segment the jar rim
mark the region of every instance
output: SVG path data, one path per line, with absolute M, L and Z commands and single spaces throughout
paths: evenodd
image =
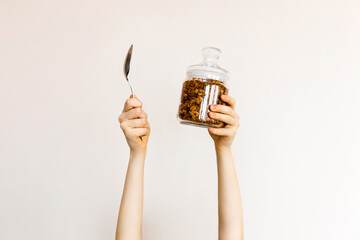
M 228 74 L 226 74 L 214 71 L 198 69 L 192 69 L 187 71 L 187 76 L 191 78 L 195 77 L 196 78 L 210 79 L 226 82 L 230 79 L 229 78 Z

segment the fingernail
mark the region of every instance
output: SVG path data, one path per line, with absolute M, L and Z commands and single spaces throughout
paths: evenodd
M 213 109 L 216 109 L 216 105 L 211 105 L 212 110 Z

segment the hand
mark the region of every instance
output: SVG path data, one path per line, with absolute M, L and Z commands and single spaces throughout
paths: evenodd
M 211 105 L 210 108 L 209 117 L 213 119 L 218 120 L 225 123 L 225 126 L 221 128 L 215 128 L 211 127 L 208 129 L 211 136 L 215 144 L 215 148 L 219 150 L 219 149 L 230 148 L 237 131 L 240 125 L 239 121 L 239 117 L 235 110 L 235 99 L 227 95 L 221 95 L 221 100 L 230 106 L 220 105 Z
M 150 126 L 147 120 L 147 116 L 146 112 L 142 108 L 142 103 L 135 95 L 135 97 L 127 99 L 124 105 L 123 111 L 118 119 L 120 126 L 123 131 L 131 151 L 135 153 L 141 153 L 145 154 L 148 140 L 150 132 Z

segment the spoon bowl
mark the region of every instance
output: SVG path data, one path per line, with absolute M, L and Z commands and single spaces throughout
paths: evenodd
M 130 70 L 130 64 L 132 53 L 133 48 L 133 44 L 132 44 L 129 49 L 125 59 L 123 69 L 124 75 L 129 85 L 131 90 L 132 96 L 134 96 L 133 90 L 128 78 L 128 77 Z

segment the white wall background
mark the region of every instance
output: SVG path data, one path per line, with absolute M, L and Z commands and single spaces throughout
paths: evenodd
M 237 99 L 242 124 L 233 147 L 243 199 L 245 238 L 249 240 L 360 240 L 360 91 L 360 3 L 355 0 L 307 0 L 177 1 L 83 1 L 6 1 L 0 1 L 0 215 L 0 240 L 41 239 L 114 239 L 117 215 L 128 159 L 128 149 L 116 119 L 130 91 L 122 74 L 122 62 L 130 43 L 134 44 L 131 78 L 135 92 L 143 102 L 152 127 L 145 178 L 144 239 L 151 240 L 217 239 L 217 190 L 215 158 L 211 140 L 206 130 L 180 125 L 175 117 L 187 65 L 201 61 L 200 49 L 207 46 L 215 46 L 223 50 L 221 65 L 231 72 L 230 94 Z

